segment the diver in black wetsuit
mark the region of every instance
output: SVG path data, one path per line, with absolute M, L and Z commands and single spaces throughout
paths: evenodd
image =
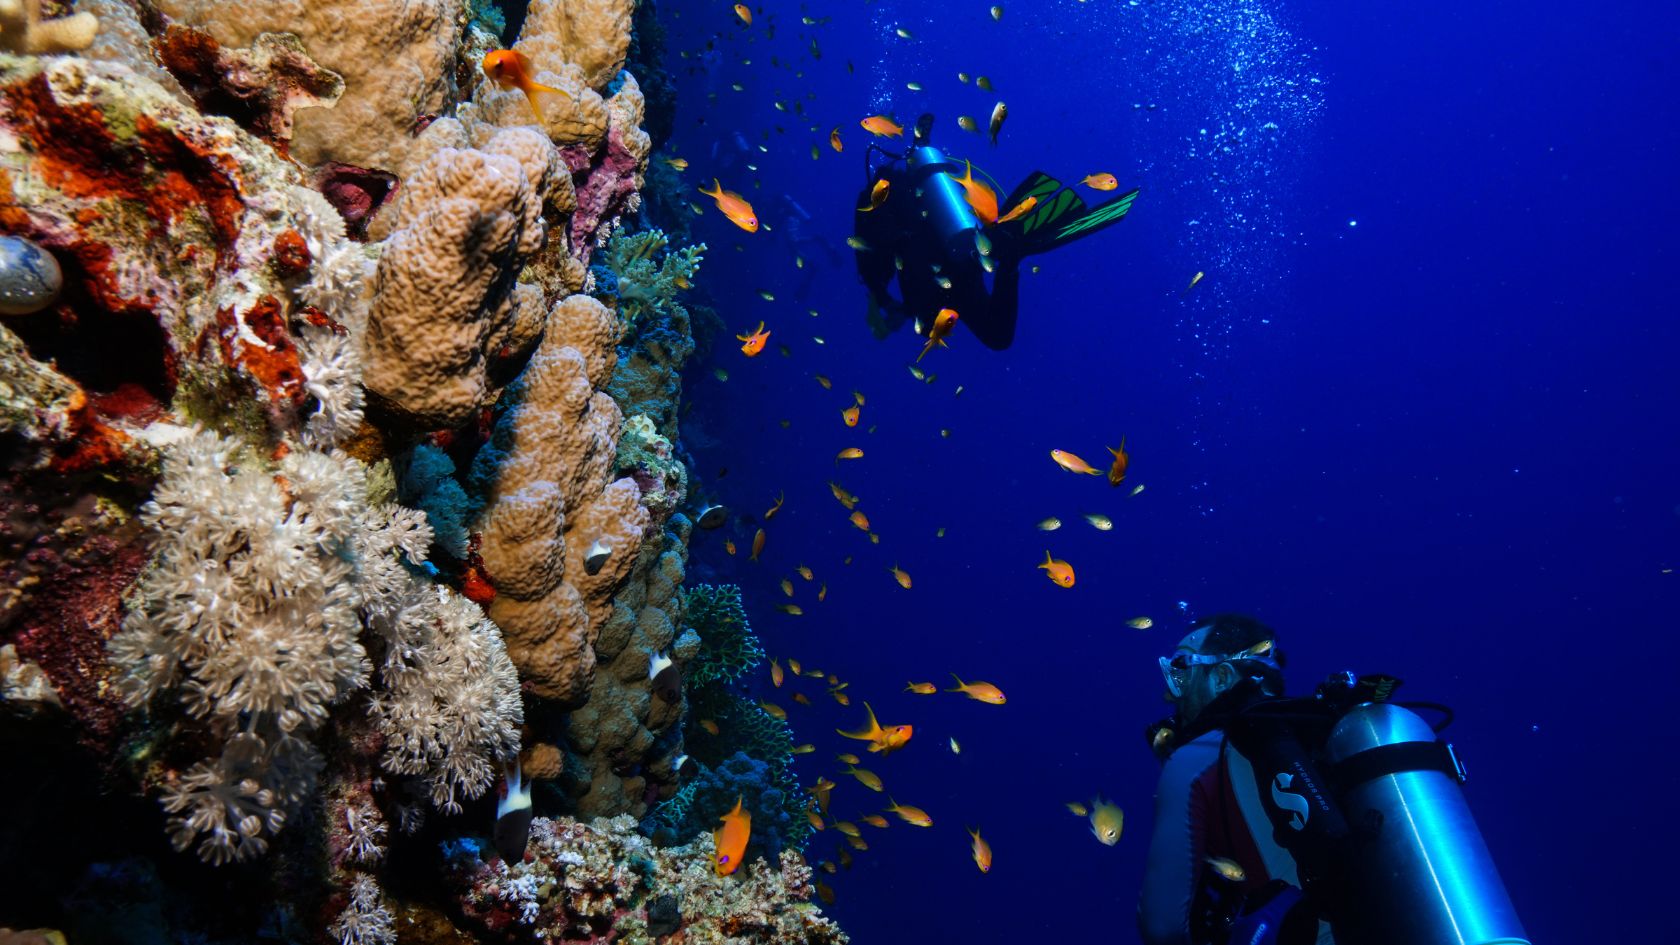
M 997 205 L 1000 218 L 1031 197 L 1033 206 L 1008 222 L 985 225 L 976 215 L 957 179 L 967 171 L 930 144 L 933 115 L 923 114 L 915 124 L 911 149 L 899 155 L 871 143 L 866 153 L 866 183 L 854 217 L 854 246 L 859 273 L 870 293 L 870 324 L 877 337 L 884 338 L 906 321 L 913 321 L 919 334 L 927 334 L 939 309 L 952 308 L 983 345 L 1001 351 L 1013 342 L 1017 319 L 1020 260 L 1096 231 L 1123 218 L 1137 194 L 1136 189 L 1091 208 L 1077 194 L 1042 172 L 1034 172 Z M 881 180 L 888 181 L 887 199 L 869 211 L 871 189 Z M 888 290 L 895 276 L 900 290 L 897 299 Z M 877 166 L 874 155 L 888 159 Z

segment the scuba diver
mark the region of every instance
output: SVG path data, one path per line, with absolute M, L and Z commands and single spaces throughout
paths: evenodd
M 1174 715 L 1147 728 L 1151 748 L 1164 760 L 1138 915 L 1142 940 L 1149 945 L 1331 945 L 1528 945 L 1528 941 L 1462 794 L 1464 773 L 1450 745 L 1436 738 L 1453 717 L 1444 705 L 1389 702 L 1400 679 L 1335 673 L 1310 697 L 1284 697 L 1283 658 L 1272 629 L 1253 617 L 1223 613 L 1201 623 L 1160 663 Z M 1411 708 L 1441 713 L 1444 719 L 1433 728 Z
M 940 309 L 952 309 L 986 347 L 1001 351 L 1013 342 L 1017 317 L 1020 260 L 1029 255 L 1043 253 L 1123 219 L 1138 193 L 1136 189 L 1093 207 L 1055 179 L 1038 171 L 1030 175 L 993 209 L 998 222 L 982 221 L 959 180 L 970 173 L 967 165 L 950 160 L 929 142 L 934 116 L 924 113 L 915 124 L 911 149 L 898 155 L 872 142 L 865 153 L 866 184 L 855 214 L 853 239 L 859 273 L 870 293 L 870 323 L 875 336 L 882 339 L 910 319 L 920 334 L 930 334 Z M 887 186 L 884 202 L 870 197 L 883 180 Z M 1012 211 L 1031 198 L 1031 208 L 1009 219 Z M 992 201 L 1000 191 L 976 180 L 976 186 L 986 188 Z M 887 290 L 896 275 L 900 299 Z M 888 159 L 877 166 L 876 155 Z

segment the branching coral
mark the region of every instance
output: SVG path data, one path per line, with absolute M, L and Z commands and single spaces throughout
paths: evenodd
M 699 654 L 686 672 L 690 688 L 732 682 L 761 664 L 765 655 L 747 619 L 739 587 L 734 585 L 698 585 L 685 589 L 686 623 L 699 633 L 702 642 Z
M 626 330 L 633 332 L 644 319 L 655 316 L 669 317 L 681 311 L 685 325 L 686 314 L 677 302 L 678 295 L 696 275 L 707 247 L 704 243 L 668 251 L 668 239 L 662 230 L 652 229 L 635 233 L 617 232 L 608 241 L 601 264 L 613 276 L 620 315 L 627 323 Z

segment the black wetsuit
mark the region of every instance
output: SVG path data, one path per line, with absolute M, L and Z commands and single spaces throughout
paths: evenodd
M 987 347 L 997 351 L 1009 347 L 1014 338 L 1018 311 L 1018 257 L 1007 234 L 989 234 L 995 266 L 989 284 L 977 251 L 954 257 L 942 242 L 932 223 L 922 215 L 923 203 L 915 197 L 931 175 L 961 168 L 946 164 L 911 167 L 896 159 L 880 169 L 875 178 L 889 181 L 889 198 L 874 210 L 854 213 L 854 232 L 869 247 L 856 253 L 859 274 L 884 317 L 873 320 L 877 335 L 884 337 L 908 319 L 918 320 L 925 334 L 942 307 L 958 311 L 960 321 Z M 896 276 L 900 298 L 895 299 L 888 288 Z M 859 206 L 869 206 L 868 187 L 860 195 Z M 949 280 L 949 289 L 940 282 L 941 276 Z

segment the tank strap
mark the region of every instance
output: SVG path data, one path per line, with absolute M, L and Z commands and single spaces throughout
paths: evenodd
M 1462 784 L 1468 776 L 1449 743 L 1414 741 L 1380 746 L 1360 752 L 1331 767 L 1328 773 L 1338 794 L 1380 777 L 1407 772 L 1432 770 L 1442 772 Z

